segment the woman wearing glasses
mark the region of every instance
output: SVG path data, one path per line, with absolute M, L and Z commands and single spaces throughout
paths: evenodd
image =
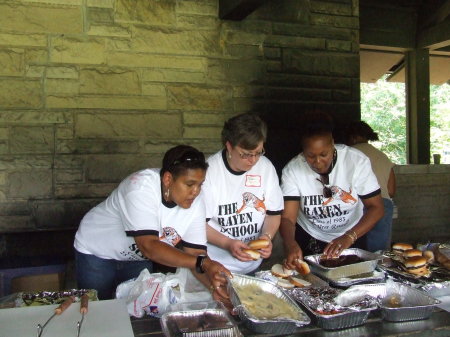
M 220 292 L 224 290 L 219 287 L 227 283 L 224 275 L 230 273 L 226 268 L 206 256 L 205 204 L 200 191 L 208 167 L 203 153 L 190 146 L 180 145 L 166 151 L 161 169 L 145 169 L 134 173 L 123 180 L 107 199 L 89 211 L 82 220 L 75 237 L 76 268 L 78 288 L 97 289 L 99 299 L 108 299 L 112 297 L 118 283 L 138 276 L 142 269 L 146 268 L 153 272 L 152 261 L 169 266 L 190 268 L 198 279 L 207 286 Z M 177 249 L 179 244 L 183 250 Z
M 211 258 L 220 262 L 231 271 L 246 274 L 253 273 L 260 265 L 263 258 L 268 258 L 272 251 L 272 239 L 278 230 L 281 211 L 283 207 L 283 200 L 278 178 L 274 166 L 264 155 L 264 143 L 266 139 L 267 129 L 266 125 L 256 114 L 242 114 L 232 118 L 225 122 L 222 132 L 223 149 L 208 159 L 209 167 L 203 189 L 207 206 L 207 225 L 208 253 Z M 269 241 L 268 247 L 259 250 L 260 257 L 255 260 L 243 250 L 249 249 L 248 242 L 262 237 Z
M 330 116 L 324 113 L 306 114 L 302 136 L 302 144 L 303 152 L 292 159 L 284 168 L 282 174 L 282 188 L 285 202 L 280 227 L 280 233 L 283 238 L 286 255 L 286 266 L 294 269 L 296 261 L 304 256 L 323 253 L 329 258 L 340 255 L 343 250 L 352 246 L 361 248 L 365 248 L 362 236 L 368 232 L 383 215 L 383 206 L 380 193 L 380 188 L 371 168 L 369 159 L 359 151 L 344 145 L 334 143 L 332 132 L 333 128 Z

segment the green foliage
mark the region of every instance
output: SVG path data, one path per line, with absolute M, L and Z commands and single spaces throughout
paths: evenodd
M 375 83 L 361 83 L 361 119 L 367 122 L 378 133 L 379 141 L 372 144 L 388 155 L 393 162 L 399 164 L 406 164 L 406 118 L 405 95 L 405 87 L 404 83 L 393 83 L 387 82 L 383 78 Z M 446 159 L 445 155 L 450 151 L 450 85 L 446 84 L 440 86 L 430 85 L 430 122 L 431 128 L 430 132 L 431 150 L 431 154 L 439 153 L 443 156 L 443 164 Z

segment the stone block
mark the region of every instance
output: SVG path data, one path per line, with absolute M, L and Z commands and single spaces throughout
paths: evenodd
M 86 6 L 87 5 L 88 7 L 107 8 L 114 8 L 114 0 L 87 0 Z
M 262 79 L 265 73 L 265 64 L 262 62 L 254 59 L 244 60 L 216 60 L 210 60 L 208 67 L 208 80 L 213 82 L 234 83 L 253 83 L 262 82 Z
M 187 30 L 167 29 L 152 27 L 148 27 L 138 26 L 133 31 L 133 39 L 130 43 L 133 50 L 137 52 L 146 52 L 167 54 L 180 55 L 196 55 L 213 56 L 221 54 L 220 40 L 220 32 L 212 30 Z
M 9 137 L 9 128 L 5 127 L 1 127 L 0 130 L 0 140 L 7 140 Z
M 264 49 L 262 45 L 238 45 L 232 44 L 234 45 L 226 45 L 226 49 L 225 54 L 233 57 L 244 58 L 255 58 L 263 56 L 263 49 Z
M 59 94 L 74 96 L 78 94 L 80 90 L 80 85 L 79 81 L 75 80 L 67 79 L 47 79 L 45 83 L 46 91 L 46 93 L 50 95 Z
M 227 44 L 250 45 L 263 45 L 268 35 L 261 33 L 257 33 L 241 31 L 230 30 L 225 32 L 224 41 Z
M 16 126 L 11 128 L 10 141 L 10 145 L 11 153 L 15 154 L 24 153 L 53 153 L 54 149 L 54 132 L 53 127 L 39 126 L 32 126 L 34 127 L 26 126 Z
M 57 140 L 66 139 L 73 139 L 73 132 L 74 134 L 73 126 L 71 125 L 58 125 L 56 129 L 56 138 Z
M 113 184 L 69 184 L 57 185 L 55 188 L 55 197 L 59 199 L 76 198 L 100 198 L 105 199 L 117 186 L 116 182 Z
M 262 85 L 243 85 L 241 86 L 234 86 L 233 88 L 233 92 L 232 96 L 235 98 L 236 97 L 251 97 L 255 98 L 257 97 L 261 98 L 265 97 L 266 92 L 266 88 Z
M 281 56 L 281 48 L 277 47 L 274 47 L 264 46 L 264 56 L 268 59 L 279 59 Z
M 118 37 L 131 38 L 131 29 L 130 27 L 115 25 L 109 25 L 91 24 L 87 33 L 92 36 L 97 36 Z
M 311 12 L 321 13 L 334 15 L 339 16 L 339 15 L 346 16 L 351 16 L 353 15 L 352 4 L 350 3 L 338 3 L 334 2 L 316 1 L 312 1 L 311 0 L 310 5 Z
M 114 22 L 114 12 L 113 8 L 98 8 L 88 7 L 86 11 L 87 20 L 92 24 L 97 23 L 109 24 L 113 24 Z
M 164 84 L 157 84 L 145 82 L 146 83 L 142 83 L 142 94 L 148 96 L 160 96 L 165 97 L 166 95 L 166 89 Z
M 183 138 L 187 138 L 208 139 L 220 139 L 222 127 L 188 127 L 187 125 L 184 129 Z
M 57 170 L 55 173 L 55 179 L 57 184 L 62 183 L 71 183 L 82 182 L 83 180 L 83 172 L 80 170 Z
M 8 144 L 6 140 L 2 141 L 0 141 L 0 154 L 8 154 L 9 152 L 9 148 Z
M 45 34 L 31 34 L 9 33 L 0 33 L 0 45 L 6 46 L 17 47 L 47 47 L 47 38 Z M 22 29 L 17 30 L 22 32 Z
M 319 77 L 312 75 L 304 74 L 288 73 L 284 74 L 282 73 L 278 74 L 274 73 L 267 77 L 266 81 L 267 85 L 272 86 L 281 86 L 297 88 L 312 88 L 335 89 L 350 89 L 352 85 L 352 81 L 348 78 L 339 77 L 323 76 Z
M 138 154 L 134 155 L 127 154 L 121 155 L 98 155 L 89 157 L 86 163 L 86 179 L 88 182 L 101 183 L 109 183 L 114 182 L 118 183 L 132 173 L 146 168 L 157 167 L 161 167 L 162 158 L 158 155 L 144 156 Z
M 33 169 L 33 170 L 11 172 L 8 177 L 9 183 L 9 190 L 6 197 L 10 198 L 25 199 L 27 200 L 31 198 L 49 198 L 53 196 L 52 189 L 53 184 L 52 177 L 52 170 L 44 170 Z
M 31 204 L 27 201 L 15 201 L 13 202 L 1 202 L 0 205 L 0 215 L 4 216 L 5 215 L 12 215 L 27 216 L 31 215 L 32 210 L 31 209 Z
M 0 72 L 0 76 L 21 76 L 24 72 L 23 60 L 24 50 L 22 49 L 0 49 L 0 65 L 1 63 Z
M 326 48 L 327 50 L 336 51 L 340 51 L 349 52 L 353 51 L 352 48 L 352 41 L 332 40 L 326 40 Z
M 118 141 L 94 139 L 94 140 L 75 139 L 71 140 L 58 141 L 57 145 L 56 153 L 66 153 L 101 154 L 138 153 L 140 149 L 139 141 L 128 141 L 122 140 Z
M 46 111 L 47 112 L 39 111 L 19 111 L 0 111 L 0 123 L 5 123 L 17 125 L 26 124 L 54 124 L 69 123 L 73 121 L 72 115 L 70 112 Z
M 185 85 L 186 86 L 168 86 L 168 108 L 186 111 L 187 110 L 201 110 L 222 111 L 231 109 L 231 94 L 228 89 L 220 88 L 208 88 Z
M 205 74 L 202 72 L 187 71 L 179 69 L 161 69 L 149 69 L 143 71 L 142 80 L 145 81 L 158 82 L 193 83 L 205 83 Z
M 178 69 L 196 71 L 202 71 L 205 69 L 206 61 L 203 57 L 182 56 L 160 55 L 129 53 L 131 52 L 112 52 L 107 54 L 107 64 L 111 66 L 121 66 L 131 68 L 137 67 L 142 68 L 174 69 Z
M 136 71 L 106 68 L 98 68 L 94 69 L 82 69 L 79 74 L 80 88 L 80 94 L 101 94 L 124 95 L 133 95 L 140 94 L 141 92 L 138 75 Z
M 93 64 L 101 64 L 105 62 L 105 42 L 103 39 L 91 37 L 85 38 L 79 38 L 63 36 L 55 36 L 51 37 L 50 62 L 57 63 Z
M 47 63 L 48 54 L 46 50 L 40 49 L 26 49 L 25 52 L 24 58 L 24 62 L 25 64 L 38 65 L 43 65 Z
M 3 155 L 0 164 L 0 170 L 8 170 L 15 171 L 13 170 L 36 169 L 50 169 L 53 164 L 53 156 L 49 155 L 35 155 L 19 156 Z
M 272 35 L 267 37 L 264 43 L 265 46 L 289 48 L 315 49 L 325 49 L 325 39 L 321 38 L 303 37 Z
M 5 185 L 7 181 L 7 173 L 5 172 L 0 172 L 0 185 Z
M 185 1 L 178 2 L 176 9 L 177 14 L 195 14 L 204 16 L 205 15 L 218 17 L 218 1 L 199 1 L 195 0 L 193 1 L 187 0 L 183 0 Z
M 332 93 L 332 100 L 337 101 L 350 101 L 354 100 L 354 98 L 351 90 L 333 90 Z
M 30 230 L 34 229 L 34 224 L 30 216 L 4 215 L 6 216 L 0 216 L 0 232 L 16 232 Z
M 104 95 L 98 96 L 90 95 L 71 97 L 73 96 L 63 96 L 49 95 L 46 99 L 46 104 L 47 108 L 58 109 L 86 109 L 121 110 L 165 110 L 167 106 L 167 102 L 164 97 L 146 96 L 116 96 Z
M 54 166 L 55 169 L 81 169 L 83 168 L 85 163 L 85 159 L 83 156 L 69 155 L 60 155 L 55 157 Z
M 115 8 L 115 22 L 128 22 L 158 25 L 172 25 L 176 24 L 176 17 L 175 12 L 176 2 L 175 0 L 157 1 L 146 1 L 124 0 L 117 0 Z
M 4 78 L 0 83 L 0 108 L 39 108 L 42 106 L 41 88 L 41 82 L 34 80 L 27 80 L 8 78 Z
M 359 17 L 334 16 L 334 15 L 321 14 L 311 13 L 310 21 L 312 25 L 321 25 L 341 28 L 345 28 L 358 29 L 359 27 Z
M 273 22 L 273 34 L 280 35 L 296 36 L 301 37 L 320 38 L 340 40 L 352 40 L 353 36 L 352 34 L 354 30 L 347 28 L 340 28 L 324 26 L 319 26 L 303 25 L 287 23 L 279 22 Z
M 332 92 L 330 90 L 318 89 L 308 89 L 286 88 L 272 88 L 266 92 L 267 98 L 272 100 L 295 101 L 331 101 L 331 96 Z
M 177 28 L 189 29 L 202 30 L 200 29 L 208 30 L 219 29 L 220 21 L 216 16 L 192 15 L 177 15 Z
M 45 70 L 46 70 L 45 66 L 40 65 L 36 66 L 30 65 L 32 66 L 27 66 L 25 72 L 25 76 L 31 78 L 36 78 L 40 79 L 44 77 Z
M 48 78 L 55 79 L 78 79 L 79 76 L 78 71 L 75 67 L 69 66 L 49 66 L 51 67 L 47 67 L 46 77 Z
M 149 137 L 158 138 L 176 138 L 181 136 L 182 122 L 179 114 L 174 114 L 151 113 L 147 114 L 94 114 L 79 114 L 75 128 L 76 137 L 83 138 L 129 138 Z
M 3 31 L 13 31 L 50 34 L 54 33 L 59 34 L 75 34 L 83 32 L 82 21 L 82 11 L 80 7 L 57 7 L 47 6 L 47 7 L 29 4 L 20 4 L 13 2 L 0 4 L 0 19 Z
M 209 113 L 205 113 L 185 112 L 183 115 L 184 124 L 192 126 L 193 125 L 218 126 L 222 127 L 225 121 L 232 117 L 235 114 L 229 113 L 231 114 L 227 114 L 221 113 L 222 114 Z

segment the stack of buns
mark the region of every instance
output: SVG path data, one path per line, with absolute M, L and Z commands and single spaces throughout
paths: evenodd
M 391 247 L 394 254 L 398 255 L 405 271 L 411 274 L 420 276 L 429 275 L 430 271 L 428 267 L 428 263 L 431 263 L 434 258 L 432 251 L 427 251 L 423 252 L 418 249 L 414 249 L 412 245 L 407 243 L 396 243 Z
M 270 244 L 269 240 L 265 239 L 258 239 L 256 240 L 251 241 L 246 245 L 248 245 L 250 249 L 243 249 L 243 252 L 247 253 L 253 260 L 257 260 L 261 257 L 260 254 L 259 249 L 267 248 Z
M 311 283 L 303 279 L 293 270 L 285 268 L 280 264 L 274 264 L 271 269 L 271 273 L 278 278 L 277 284 L 282 287 L 286 288 L 301 287 L 307 287 L 311 285 Z M 306 262 L 299 260 L 296 262 L 298 274 L 307 275 L 310 271 L 309 267 Z

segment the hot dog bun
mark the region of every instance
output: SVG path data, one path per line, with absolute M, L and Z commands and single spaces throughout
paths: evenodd
M 269 240 L 265 239 L 258 239 L 249 242 L 248 245 L 250 248 L 255 250 L 264 248 L 268 247 L 270 243 Z
M 281 264 L 274 264 L 271 269 L 271 273 L 275 276 L 283 278 L 286 278 L 292 275 L 294 271 L 289 269 L 285 269 Z
M 243 249 L 242 251 L 247 254 L 251 256 L 250 257 L 254 260 L 258 260 L 260 257 L 260 253 L 258 251 L 250 249 Z
M 296 270 L 302 275 L 306 275 L 310 273 L 310 268 L 308 264 L 305 261 L 297 259 L 295 262 L 296 266 Z
M 295 286 L 300 287 L 306 287 L 311 286 L 311 283 L 307 281 L 297 277 L 292 276 L 287 279 Z

